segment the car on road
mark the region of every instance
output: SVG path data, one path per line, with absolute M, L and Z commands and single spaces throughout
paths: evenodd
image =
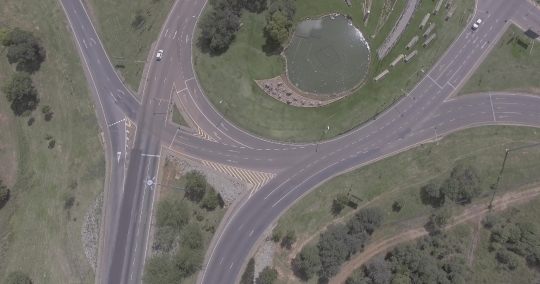
M 483 23 L 483 20 L 480 18 L 473 24 L 472 29 L 475 30 Z
M 158 62 L 159 61 L 162 59 L 163 55 L 163 50 L 158 50 L 156 58 Z

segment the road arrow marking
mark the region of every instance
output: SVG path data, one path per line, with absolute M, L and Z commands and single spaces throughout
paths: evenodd
M 118 164 L 122 153 L 121 152 L 117 152 L 117 158 Z
M 96 43 L 94 39 L 92 38 L 89 39 L 94 43 L 95 46 Z

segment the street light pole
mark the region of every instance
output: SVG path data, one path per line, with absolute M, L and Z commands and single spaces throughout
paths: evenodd
M 229 106 L 228 106 L 227 102 L 223 101 L 225 100 L 220 100 L 219 104 L 225 103 L 226 107 L 226 111 L 225 112 L 222 116 L 221 120 L 219 122 L 216 126 L 219 126 L 224 119 L 224 117 L 229 110 Z
M 329 125 L 327 125 L 323 133 L 317 143 L 316 148 L 316 153 L 318 149 L 318 146 L 324 135 L 329 129 Z

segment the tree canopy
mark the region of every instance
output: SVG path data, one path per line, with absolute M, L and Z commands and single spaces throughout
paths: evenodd
M 9 198 L 10 191 L 9 190 L 2 182 L 2 180 L 0 180 L 0 209 L 2 206 Z
M 206 192 L 207 186 L 207 182 L 206 178 L 203 173 L 199 171 L 193 170 L 185 174 L 186 186 L 186 191 L 190 198 L 198 203 L 203 198 Z
M 254 258 L 251 258 L 248 263 L 244 272 L 242 275 L 240 282 L 240 284 L 253 284 L 254 274 L 255 266 L 255 262 Z
M 22 115 L 26 111 L 30 111 L 35 109 L 38 103 L 38 95 L 37 91 L 34 86 L 31 78 L 29 73 L 23 72 L 17 72 L 12 75 L 10 79 L 6 80 L 1 89 L 5 94 L 7 99 L 11 104 L 11 108 L 16 115 Z
M 42 62 L 45 58 L 46 54 L 45 49 L 41 43 L 40 39 L 31 32 L 22 30 L 18 28 L 16 28 L 11 31 L 9 38 L 10 42 L 8 50 L 8 57 L 13 59 L 17 62 L 26 63 L 35 63 Z
M 268 266 L 262 270 L 262 271 L 259 276 L 259 279 L 262 284 L 270 284 L 274 283 L 278 276 L 278 274 L 277 270 Z
M 7 29 L 1 29 L 0 32 L 0 45 L 4 46 L 8 46 L 11 44 L 11 40 L 10 35 L 11 37 L 11 31 Z
M 319 256 L 319 252 L 316 246 L 310 245 L 305 245 L 302 249 L 296 256 L 293 261 L 293 265 L 304 275 L 304 277 L 308 279 L 312 277 L 319 271 L 321 264 L 320 258 Z
M 287 18 L 281 11 L 276 11 L 270 15 L 269 19 L 265 28 L 271 38 L 281 44 L 285 43 L 288 40 L 290 27 L 292 26 L 292 21 Z

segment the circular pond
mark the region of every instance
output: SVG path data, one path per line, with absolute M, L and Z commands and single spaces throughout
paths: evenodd
M 341 15 L 337 16 L 333 15 L 314 20 L 306 20 L 298 24 L 291 42 L 284 52 L 287 63 L 287 75 L 292 84 L 302 91 L 317 95 L 328 95 L 339 94 L 352 89 L 361 83 L 368 70 L 370 57 L 369 47 L 361 32 L 355 27 L 349 19 Z

